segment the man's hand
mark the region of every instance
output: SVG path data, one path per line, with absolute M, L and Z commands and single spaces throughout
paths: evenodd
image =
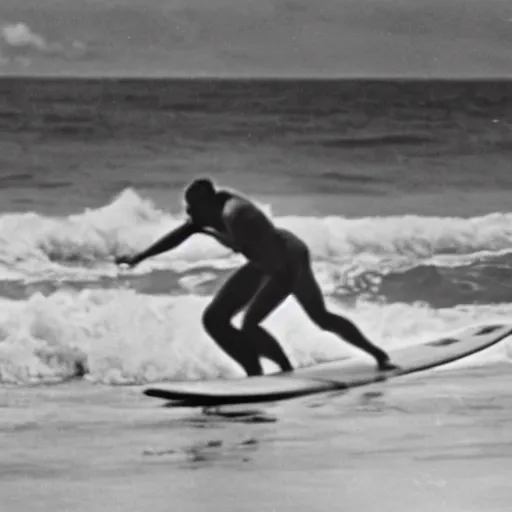
M 116 266 L 117 265 L 126 265 L 132 268 L 138 264 L 139 262 L 136 258 L 135 256 L 120 256 L 115 259 Z

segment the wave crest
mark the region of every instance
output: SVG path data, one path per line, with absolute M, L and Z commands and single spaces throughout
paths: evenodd
M 34 213 L 0 215 L 0 273 L 0 277 L 24 279 L 49 276 L 68 275 L 71 271 L 91 278 L 116 272 L 112 262 L 114 257 L 142 250 L 181 221 L 179 217 L 157 208 L 151 200 L 143 198 L 131 189 L 126 189 L 104 207 L 64 217 L 47 217 Z M 381 274 L 394 270 L 407 268 L 432 259 L 451 257 L 463 259 L 485 251 L 492 254 L 512 249 L 512 213 L 495 213 L 475 218 L 405 216 L 346 218 L 338 216 L 318 217 L 290 216 L 273 218 L 276 224 L 292 231 L 304 239 L 309 246 L 315 263 L 328 263 L 334 266 L 354 266 L 366 272 L 376 271 Z M 232 268 L 242 260 L 207 236 L 197 235 L 175 250 L 142 263 L 137 272 L 145 273 L 159 267 L 179 271 L 196 266 L 216 268 Z

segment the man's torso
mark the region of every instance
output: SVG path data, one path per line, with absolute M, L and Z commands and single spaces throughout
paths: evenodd
M 250 201 L 228 191 L 218 191 L 217 195 L 219 202 L 218 214 L 201 225 L 203 232 L 215 238 L 222 244 L 235 252 L 243 254 L 249 261 L 261 267 L 264 271 L 271 272 L 288 264 L 307 251 L 305 244 L 297 237 L 288 231 L 276 227 L 265 214 Z

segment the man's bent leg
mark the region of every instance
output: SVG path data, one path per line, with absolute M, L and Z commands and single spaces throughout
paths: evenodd
M 301 277 L 294 294 L 299 303 L 314 323 L 321 328 L 339 336 L 346 341 L 371 355 L 376 359 L 380 369 L 391 369 L 395 367 L 389 363 L 389 356 L 385 351 L 371 343 L 351 321 L 339 315 L 337 315 L 327 310 L 322 293 L 309 265 Z
M 293 288 L 293 281 L 288 276 L 278 277 L 268 277 L 251 302 L 244 318 L 242 326 L 242 332 L 247 338 L 248 342 L 257 347 L 259 354 L 275 362 L 280 367 L 282 371 L 291 371 L 293 368 L 288 358 L 275 338 L 259 324 L 278 306 L 280 305 L 291 292 Z
M 242 366 L 248 375 L 258 375 L 262 373 L 261 365 L 259 361 L 257 347 L 251 345 L 242 333 L 231 324 L 232 318 L 243 309 L 256 293 L 263 280 L 263 275 L 260 270 L 249 263 L 238 270 L 227 280 L 203 314 L 203 325 L 208 333 L 226 353 Z

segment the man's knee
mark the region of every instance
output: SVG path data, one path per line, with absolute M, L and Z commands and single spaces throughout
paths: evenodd
M 330 330 L 332 326 L 332 314 L 326 309 L 320 309 L 309 312 L 311 320 L 319 327 L 324 330 Z
M 204 312 L 202 318 L 203 327 L 209 335 L 215 338 L 229 325 L 229 319 L 215 308 L 207 307 Z

